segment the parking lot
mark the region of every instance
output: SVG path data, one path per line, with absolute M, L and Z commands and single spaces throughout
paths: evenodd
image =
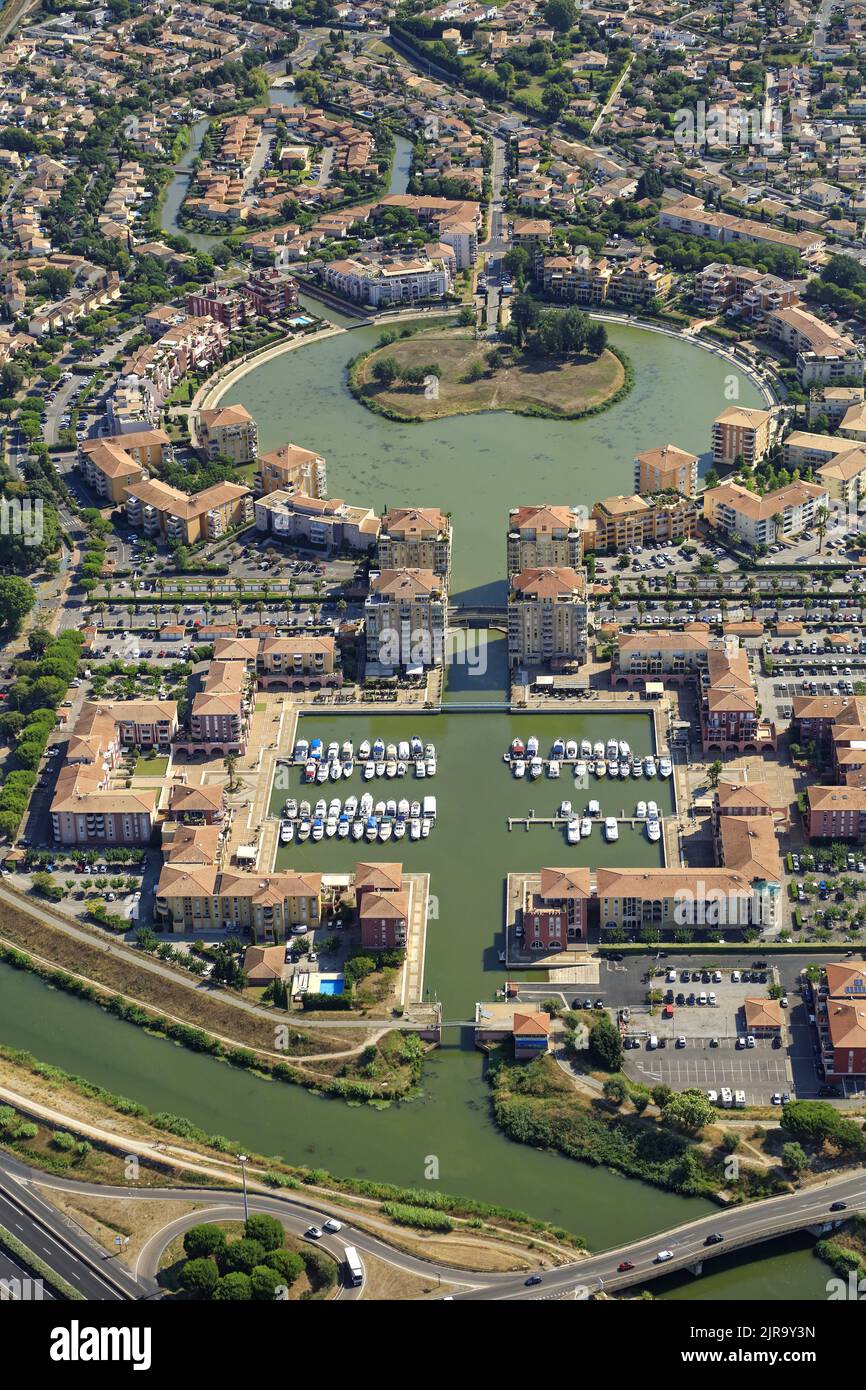
M 723 1087 L 744 1091 L 747 1105 L 767 1105 L 775 1093 L 784 1095 L 792 1090 L 789 1062 L 784 1048 L 774 1049 L 769 1040 L 757 1039 L 753 1049 L 737 1049 L 733 1038 L 720 1038 L 718 1047 L 711 1047 L 708 1037 L 692 1037 L 686 1032 L 686 1047 L 678 1048 L 670 1041 L 666 1048 L 649 1051 L 646 1046 L 626 1053 L 625 1070 L 636 1079 L 651 1085 L 664 1083 L 679 1091 L 690 1087 L 721 1092 Z

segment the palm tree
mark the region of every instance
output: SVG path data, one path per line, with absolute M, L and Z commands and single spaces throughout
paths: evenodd
M 773 515 L 771 519 L 773 527 L 774 540 L 778 543 L 783 527 L 784 521 L 784 517 L 782 513 L 778 512 Z
M 817 509 L 815 516 L 815 528 L 818 534 L 819 540 L 819 555 L 822 551 L 829 518 L 829 510 L 824 504 Z
M 228 753 L 223 761 L 228 773 L 227 792 L 231 793 L 237 790 L 239 783 L 236 779 L 236 772 L 238 761 L 238 756 L 234 753 Z

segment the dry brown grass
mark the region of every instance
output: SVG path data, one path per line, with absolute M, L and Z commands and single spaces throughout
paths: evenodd
M 441 1297 L 455 1292 L 458 1286 L 444 1283 L 438 1284 L 434 1274 L 420 1276 L 401 1269 L 365 1252 L 364 1257 L 365 1282 L 361 1301 L 407 1301 L 426 1298 L 433 1293 Z
M 521 359 L 471 382 L 465 379 L 475 363 L 485 367 L 489 345 L 475 341 L 469 333 L 460 329 L 420 333 L 380 348 L 358 366 L 356 379 L 364 397 L 393 414 L 408 419 L 432 420 L 456 414 L 500 410 L 548 412 L 555 416 L 570 417 L 602 404 L 619 390 L 626 378 L 622 362 L 607 349 L 596 359 L 556 361 Z M 438 396 L 427 400 L 423 387 L 393 385 L 385 390 L 377 385 L 372 374 L 376 361 L 391 356 L 403 367 L 416 367 L 436 363 L 440 369 Z
M 126 1266 L 132 1268 L 141 1250 L 150 1238 L 170 1222 L 178 1218 L 203 1209 L 203 1204 L 191 1202 L 186 1204 L 173 1201 L 141 1200 L 68 1194 L 52 1187 L 38 1187 L 42 1196 L 88 1234 Z M 129 1243 L 120 1255 L 116 1254 L 118 1248 L 114 1242 L 117 1235 L 128 1237 Z

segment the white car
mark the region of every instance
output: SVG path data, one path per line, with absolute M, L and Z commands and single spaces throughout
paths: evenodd
M 323 1231 L 330 1233 L 338 1233 L 342 1228 L 342 1224 L 334 1218 L 329 1218 L 323 1225 Z
M 780 1106 L 782 1105 L 782 1098 L 781 1093 L 775 1092 L 771 1099 L 773 1105 Z
M 748 1049 L 752 1049 L 756 1047 L 756 1039 L 751 1035 L 746 1036 L 746 1046 Z
M 654 1259 L 654 1263 L 663 1263 L 669 1261 L 674 1257 L 672 1251 L 668 1250 L 661 1250 Z
M 322 1229 L 314 1225 L 313 1225 L 305 1231 L 305 1237 L 309 1239 L 316 1240 L 321 1239 L 323 1234 Z

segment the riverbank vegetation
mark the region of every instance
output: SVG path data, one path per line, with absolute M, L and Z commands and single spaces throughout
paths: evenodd
M 507 410 L 521 414 L 563 419 L 577 419 L 610 406 L 630 389 L 634 377 L 626 358 L 606 345 L 603 326 L 591 324 L 592 339 L 563 338 L 557 328 L 569 312 L 551 311 L 551 325 L 538 319 L 533 330 L 511 343 L 495 345 L 476 339 L 472 330 L 456 328 L 430 330 L 386 342 L 349 364 L 349 387 L 358 400 L 372 410 L 396 421 L 417 422 L 482 411 Z
M 510 1139 L 598 1166 L 604 1166 L 680 1194 L 716 1198 L 723 1189 L 725 1201 L 733 1202 L 771 1195 L 789 1186 L 781 1174 L 773 1170 L 760 1171 L 740 1165 L 738 1178 L 729 1181 L 725 1172 L 726 1144 L 708 1147 L 699 1143 L 700 1127 L 708 1118 L 688 1092 L 676 1097 L 665 1087 L 657 1088 L 664 1096 L 636 1086 L 625 1077 L 611 1078 L 609 1095 L 593 1098 L 577 1089 L 550 1055 L 528 1063 L 513 1063 L 502 1053 L 493 1060 L 489 1073 L 495 1122 Z M 643 1113 L 651 1099 L 660 1107 L 660 1116 L 652 1119 Z
M 151 1111 L 139 1103 L 36 1059 L 32 1054 L 0 1045 L 0 1083 L 21 1099 L 12 1126 L 31 1124 L 28 1106 L 47 1107 L 61 1114 L 76 1143 L 86 1138 L 90 1148 L 76 1160 L 75 1177 L 110 1185 L 119 1182 L 117 1167 L 143 1146 L 148 1152 L 139 1158 L 139 1184 L 165 1186 L 168 1173 L 174 1186 L 188 1184 L 235 1188 L 240 1184 L 233 1158 L 244 1151 L 248 1157 L 248 1185 L 289 1191 L 306 1189 L 328 1198 L 331 1205 L 353 1213 L 359 1224 L 381 1237 L 383 1218 L 395 1222 L 386 1238 L 398 1248 L 418 1253 L 417 1240 L 425 1240 L 426 1257 L 464 1268 L 512 1268 L 540 1262 L 561 1263 L 585 1248 L 585 1241 L 564 1229 L 516 1210 L 435 1190 L 413 1189 L 365 1179 L 337 1177 L 323 1169 L 295 1165 L 273 1156 L 264 1158 L 240 1142 L 206 1132 L 183 1116 Z M 420 1231 L 410 1238 L 405 1221 L 387 1217 L 385 1204 L 420 1213 L 428 1210 L 452 1219 L 454 1233 Z M 0 1133 L 0 1148 L 12 1152 L 35 1167 L 48 1167 L 37 1147 L 16 1148 L 17 1141 Z M 491 1249 L 506 1257 L 505 1263 L 490 1264 Z M 107 1132 L 111 1137 L 95 1136 L 94 1129 Z M 470 1245 L 475 1256 L 466 1256 Z

